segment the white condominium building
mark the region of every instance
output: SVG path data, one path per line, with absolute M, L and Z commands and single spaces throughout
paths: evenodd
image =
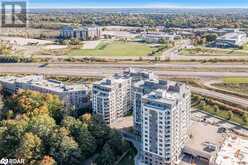
M 11 93 L 13 93 L 20 89 L 37 91 L 43 93 L 49 93 L 53 94 L 58 95 L 63 102 L 68 106 L 75 107 L 76 109 L 88 107 L 90 104 L 89 89 L 85 86 L 81 84 L 79 85 L 66 85 L 59 81 L 53 80 L 47 80 L 42 76 L 30 76 L 20 77 L 8 76 L 6 77 L 0 77 L 0 82 L 5 90 Z
M 136 69 L 130 68 L 118 75 L 114 75 L 114 76 L 103 80 L 94 84 L 93 87 L 93 98 L 92 102 L 93 112 L 98 115 L 102 116 L 102 117 L 108 125 L 112 123 L 121 117 L 123 117 L 128 111 L 132 109 L 133 92 L 132 87 L 134 83 L 139 81 L 142 80 L 157 78 L 158 77 L 153 74 L 155 73 L 142 69 Z
M 182 150 L 188 138 L 188 133 L 190 126 L 190 100 L 190 89 L 183 84 L 169 81 L 166 85 L 166 89 L 159 89 L 155 90 L 150 93 L 143 96 L 142 99 L 142 127 L 141 125 L 142 133 L 141 137 L 142 147 L 142 164 L 153 165 L 173 165 L 177 163 L 180 159 L 181 153 L 182 155 Z
M 132 84 L 134 84 L 134 83 L 142 80 L 153 79 L 158 79 L 158 77 L 152 72 L 148 70 L 135 68 L 130 68 L 126 70 L 123 73 L 124 76 L 129 76 L 132 80 Z
M 131 78 L 127 76 L 125 76 L 115 75 L 115 76 L 101 80 L 101 81 L 94 84 L 93 85 L 93 99 L 92 101 L 93 113 L 102 117 L 106 124 L 111 124 L 120 118 L 127 114 L 127 113 L 131 108 Z
M 137 135 L 141 136 L 142 116 L 142 97 L 146 94 L 148 94 L 153 91 L 157 89 L 165 89 L 167 84 L 167 81 L 154 79 L 148 79 L 146 80 L 142 80 L 137 82 L 133 84 L 132 90 L 133 96 L 133 112 L 134 128 L 136 135 Z

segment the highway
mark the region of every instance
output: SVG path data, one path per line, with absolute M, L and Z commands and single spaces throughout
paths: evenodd
M 217 92 L 213 91 L 200 88 L 191 87 L 191 91 L 195 93 L 197 93 L 205 96 L 214 98 L 224 100 L 230 103 L 234 103 L 233 104 L 241 106 L 245 108 L 248 108 L 248 99 L 243 98 L 231 95 L 225 94 L 224 94 Z
M 164 77 L 184 77 L 188 78 L 193 77 L 213 77 L 217 78 L 222 77 L 248 77 L 248 72 L 238 71 L 232 72 L 218 71 L 220 72 L 201 71 L 197 71 L 197 68 L 206 67 L 212 68 L 216 67 L 231 68 L 235 67 L 232 65 L 210 65 L 188 64 L 190 65 L 182 64 L 153 64 L 143 65 L 121 64 L 51 64 L 47 65 L 32 63 L 26 64 L 0 64 L 0 73 L 23 73 L 36 74 L 59 75 L 63 75 L 86 76 L 108 76 L 114 73 L 117 73 L 129 67 L 135 67 L 149 69 L 159 76 Z M 185 68 L 192 68 L 194 71 L 184 71 Z M 239 65 L 237 66 L 246 68 L 248 65 Z M 167 68 L 174 68 L 174 70 L 164 70 Z M 176 69 L 182 69 L 181 70 Z
M 43 67 L 52 68 L 56 67 L 61 68 L 86 68 L 90 67 L 99 68 L 123 68 L 132 67 L 139 68 L 152 69 L 159 68 L 157 69 L 164 68 L 178 68 L 176 69 L 185 68 L 190 69 L 190 68 L 194 69 L 201 68 L 215 68 L 217 69 L 222 68 L 241 69 L 248 69 L 248 65 L 246 64 L 233 64 L 229 63 L 221 64 L 223 63 L 217 64 L 207 64 L 195 63 L 191 62 L 193 63 L 170 63 L 142 64 L 136 64 L 132 63 L 124 64 L 119 63 L 115 64 L 111 63 L 102 63 L 90 64 L 64 63 L 43 64 L 41 63 L 1 63 L 0 66 L 3 67 Z

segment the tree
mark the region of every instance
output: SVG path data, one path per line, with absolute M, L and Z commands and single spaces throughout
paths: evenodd
M 89 156 L 93 153 L 94 153 L 97 147 L 95 138 L 94 138 L 88 130 L 88 129 L 87 125 L 82 123 L 81 121 L 70 116 L 66 116 L 63 121 L 62 124 L 64 126 L 68 129 L 69 129 L 75 140 L 76 140 L 80 147 L 83 159 L 87 158 Z
M 87 158 L 88 157 L 95 152 L 95 151 L 97 147 L 95 138 L 94 138 L 88 130 L 86 125 L 84 124 L 82 128 L 81 126 L 79 133 L 79 137 L 76 138 L 77 141 L 80 147 L 83 159 Z
M 233 113 L 232 111 L 228 111 L 228 120 L 231 120 L 232 119 L 234 114 Z
M 28 125 L 28 130 L 36 134 L 41 138 L 47 138 L 50 133 L 52 132 L 56 125 L 55 120 L 48 115 L 49 114 L 43 114 L 45 115 L 40 115 L 32 117 L 29 122 Z
M 106 143 L 103 148 L 103 149 L 100 154 L 97 158 L 96 160 L 96 164 L 103 165 L 109 165 L 114 164 L 115 158 L 114 154 L 109 144 L 107 143 Z
M 11 120 L 3 121 L 2 124 L 2 134 L 1 132 L 3 138 L 0 139 L 0 152 L 2 148 L 3 150 L 0 154 L 3 157 L 9 155 L 14 156 L 14 154 L 27 128 L 27 121 L 23 119 L 19 119 L 21 120 Z
M 55 130 L 51 133 L 49 138 L 48 141 L 50 148 L 50 152 L 49 150 L 50 155 L 52 155 L 59 164 L 79 164 L 80 162 L 81 153 L 79 147 L 77 143 L 69 134 L 69 130 L 63 127 L 60 128 Z
M 88 126 L 88 128 L 90 132 L 96 140 L 98 146 L 103 146 L 106 141 L 107 139 L 108 141 L 109 135 L 108 137 L 110 129 L 107 125 L 106 126 L 100 117 L 98 117 L 94 116 L 92 121 Z
M 214 34 L 209 34 L 205 35 L 206 41 L 208 42 L 212 42 L 216 40 L 218 36 L 217 34 L 213 33 Z
M 80 45 L 80 40 L 76 39 L 71 39 L 69 43 L 71 45 Z
M 14 96 L 9 99 L 8 100 L 5 105 L 7 110 L 8 109 L 13 109 L 14 115 L 22 114 L 26 114 L 30 116 L 32 116 L 42 114 L 48 114 L 58 120 L 59 120 L 58 114 L 59 114 L 63 113 L 60 111 L 63 109 L 63 105 L 58 96 L 50 94 L 43 94 L 38 92 L 27 90 L 19 90 Z M 61 119 L 61 115 L 60 116 Z
M 57 164 L 55 160 L 54 161 L 53 157 L 46 155 L 45 155 L 42 160 L 37 164 L 42 165 L 56 165 Z
M 4 143 L 6 137 L 4 137 L 4 134 L 7 128 L 1 127 L 0 128 L 0 157 L 4 157 L 4 153 L 6 152 L 6 148 L 3 147 L 5 146 Z
M 16 157 L 19 158 L 25 159 L 25 161 L 30 162 L 33 160 L 41 159 L 42 157 L 43 149 L 44 151 L 43 145 L 41 140 L 38 136 L 33 134 L 34 133 L 25 133 L 22 139 L 21 139 L 19 148 L 17 150 Z
M 26 90 L 27 91 L 19 90 L 17 94 L 13 96 L 14 108 L 16 113 L 22 113 L 20 114 L 26 113 L 30 114 L 34 111 L 33 110 L 42 106 L 43 106 L 43 103 L 44 99 L 43 99 L 41 94 L 37 92 Z
M 65 116 L 62 122 L 62 126 L 63 126 L 68 129 L 75 138 L 78 138 L 79 137 L 79 133 L 80 129 L 83 125 L 81 121 L 71 116 Z
M 242 118 L 245 123 L 248 123 L 248 114 L 244 112 L 243 111 Z
M 124 151 L 125 152 L 128 148 L 129 147 L 130 147 L 128 143 L 121 139 L 123 138 L 121 137 L 120 133 L 115 130 L 111 130 L 109 136 L 110 138 L 107 143 L 112 147 L 112 151 L 113 151 L 115 155 L 122 155 Z
M 56 121 L 60 121 L 62 118 L 63 105 L 61 100 L 60 99 L 57 95 L 47 94 L 44 97 L 44 99 L 45 101 L 49 111 L 49 115 L 53 117 Z
M 0 54 L 7 55 L 9 55 L 11 53 L 12 49 L 12 45 L 10 43 L 2 42 L 1 40 L 0 45 Z
M 218 105 L 215 105 L 214 108 L 215 113 L 218 113 L 219 111 L 220 110 Z
M 92 121 L 92 115 L 88 113 L 87 113 L 81 116 L 81 118 L 82 122 L 86 124 L 90 124 Z

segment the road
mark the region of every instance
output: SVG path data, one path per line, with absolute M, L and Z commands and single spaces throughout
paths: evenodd
M 46 64 L 45 66 L 49 68 L 76 68 L 86 68 L 90 67 L 99 68 L 125 68 L 132 67 L 136 68 L 153 69 L 171 68 L 180 69 L 186 68 L 189 69 L 207 68 L 222 69 L 220 68 L 238 69 L 248 69 L 248 65 L 246 64 L 238 64 L 228 63 L 222 64 L 224 63 L 216 64 L 209 64 L 195 63 L 191 62 L 193 63 L 170 63 L 142 64 L 136 64 L 132 63 L 124 64 L 103 63 L 91 64 L 82 64 L 72 63 L 74 64 L 68 63 L 62 63 Z M 41 63 L 1 63 L 1 67 L 39 67 L 43 65 L 45 65 Z
M 175 59 L 178 55 L 179 50 L 187 47 L 191 44 L 191 41 L 189 40 L 183 40 L 178 43 L 175 44 L 177 44 L 176 46 L 165 51 L 163 53 L 161 57 L 162 60 L 170 59 L 171 60 Z
M 48 66 L 42 67 L 42 64 L 1 64 L 0 69 L 0 73 L 22 73 L 37 74 L 58 75 L 62 75 L 85 76 L 107 76 L 120 72 L 129 67 L 137 67 L 149 69 L 159 76 L 164 77 L 162 76 L 169 77 L 167 76 L 174 77 L 184 77 L 188 78 L 201 77 L 213 77 L 217 78 L 222 77 L 248 77 L 248 72 L 226 72 L 222 71 L 218 72 L 200 71 L 186 71 L 182 70 L 180 71 L 176 70 L 178 68 L 191 67 L 195 65 L 191 64 L 191 66 L 176 64 L 146 65 L 111 64 L 74 64 L 76 65 L 70 64 L 49 64 Z M 162 70 L 167 67 L 165 66 L 170 67 L 175 67 L 175 70 L 175 71 L 167 70 Z M 229 65 L 230 68 L 234 66 Z M 209 66 L 212 67 L 214 66 Z
M 212 97 L 218 99 L 224 100 L 228 102 L 232 103 L 236 105 L 243 106 L 241 107 L 247 108 L 248 106 L 248 99 L 243 98 L 236 96 L 225 94 L 224 94 L 217 92 L 213 91 L 200 88 L 192 87 L 191 86 L 191 91 L 195 93 L 197 93 L 205 96 Z

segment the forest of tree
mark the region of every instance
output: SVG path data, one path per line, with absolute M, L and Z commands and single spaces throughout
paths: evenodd
M 85 160 L 95 155 L 96 157 L 95 164 L 104 165 L 114 164 L 122 154 L 126 152 L 130 147 L 129 143 L 123 140 L 118 132 L 109 128 L 109 127 L 102 122 L 100 118 L 94 117 L 88 113 L 82 115 L 78 115 L 65 109 L 61 101 L 57 96 L 49 94 L 43 94 L 31 91 L 19 91 L 13 95 L 5 95 L 3 99 L 4 106 L 1 111 L 0 128 L 0 157 L 25 159 L 25 164 L 34 165 L 56 165 L 71 164 L 75 165 L 80 164 Z
M 90 25 L 109 26 L 113 25 L 130 26 L 155 26 L 178 27 L 190 28 L 208 27 L 212 27 L 221 28 L 225 27 L 236 28 L 248 28 L 247 14 L 247 10 L 223 10 L 219 9 L 218 12 L 214 10 L 192 10 L 194 9 L 188 10 L 179 9 L 177 10 L 157 10 L 148 9 L 124 10 L 120 9 L 116 11 L 112 9 L 104 10 L 105 9 L 85 10 L 58 10 L 52 10 L 36 11 L 29 15 L 30 26 L 34 28 L 57 29 L 66 24 L 71 24 L 78 25 L 76 24 Z

